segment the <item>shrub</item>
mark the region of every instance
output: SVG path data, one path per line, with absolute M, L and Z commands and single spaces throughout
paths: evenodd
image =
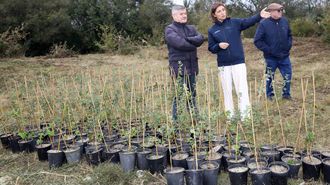
M 129 36 L 125 37 L 122 33 L 117 31 L 114 27 L 110 26 L 102 26 L 101 28 L 102 32 L 100 41 L 96 43 L 96 47 L 97 45 L 101 51 L 111 53 L 116 53 L 125 55 L 132 54 L 138 50 L 139 49 L 136 43 L 132 41 L 132 40 Z
M 322 35 L 321 35 L 323 39 L 325 42 L 330 44 L 330 16 L 329 18 L 330 14 L 330 13 L 327 13 L 322 20 L 320 24 L 322 33 Z
M 310 19 L 299 18 L 295 20 L 294 20 L 291 25 L 292 30 L 292 34 L 295 36 L 304 37 L 308 37 L 316 35 L 318 31 L 318 27 L 320 27 Z
M 52 58 L 59 58 L 72 57 L 76 55 L 76 54 L 73 50 L 73 48 L 68 48 L 67 43 L 65 42 L 63 43 L 53 44 L 53 45 L 50 49 L 49 55 L 48 56 Z
M 27 33 L 25 33 L 23 29 L 24 29 L 23 26 L 19 26 L 12 29 L 10 28 L 6 31 L 0 34 L 0 57 L 7 57 L 20 56 L 24 54 L 25 50 L 22 43 L 25 40 Z

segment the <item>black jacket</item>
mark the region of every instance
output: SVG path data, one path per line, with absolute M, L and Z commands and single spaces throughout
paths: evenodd
M 292 46 L 292 39 L 291 30 L 288 21 L 284 18 L 283 17 L 277 20 L 270 18 L 261 21 L 259 26 L 257 29 L 254 39 L 254 43 L 257 48 L 262 51 L 263 51 L 264 55 L 265 58 L 274 59 L 283 59 L 289 56 L 290 50 Z
M 194 74 L 198 75 L 198 64 L 197 51 L 197 47 L 201 46 L 205 38 L 199 33 L 197 31 L 194 26 L 175 22 L 172 23 L 165 28 L 165 40 L 167 44 L 168 50 L 169 63 L 171 68 L 172 72 L 174 72 L 177 77 L 178 73 L 178 62 L 181 61 L 183 65 L 182 67 L 182 71 L 189 75 Z M 182 75 L 185 73 L 181 73 Z

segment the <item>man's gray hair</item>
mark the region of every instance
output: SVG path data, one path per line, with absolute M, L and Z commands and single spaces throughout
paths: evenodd
M 171 11 L 172 13 L 172 14 L 177 11 L 181 10 L 185 10 L 187 8 L 185 6 L 179 5 L 173 5 L 171 10 L 173 11 Z

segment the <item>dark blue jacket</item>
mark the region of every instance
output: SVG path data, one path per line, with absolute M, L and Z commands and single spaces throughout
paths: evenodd
M 205 38 L 199 33 L 197 31 L 194 26 L 175 22 L 172 23 L 165 28 L 165 40 L 167 44 L 168 50 L 169 63 L 171 68 L 172 72 L 175 72 L 176 77 L 178 74 L 178 61 L 181 61 L 183 65 L 182 68 L 182 72 L 185 71 L 185 74 L 191 75 L 192 74 L 198 74 L 198 64 L 197 51 L 197 47 L 201 46 Z
M 260 24 L 257 29 L 254 39 L 254 43 L 257 48 L 262 51 L 263 51 L 264 55 L 265 58 L 274 59 L 283 59 L 289 56 L 291 47 L 292 47 L 292 39 L 291 30 L 288 22 L 286 18 L 281 18 L 277 20 L 270 18 L 264 20 L 260 22 Z
M 241 35 L 241 31 L 242 31 L 252 26 L 261 20 L 260 13 L 251 17 L 242 19 L 236 18 L 227 18 L 222 22 L 217 21 L 208 31 L 208 50 L 213 53 L 217 54 L 217 58 L 218 66 L 227 66 L 239 64 L 245 62 L 244 52 L 242 42 Z M 224 42 L 230 43 L 227 49 L 222 49 L 219 47 L 219 43 Z

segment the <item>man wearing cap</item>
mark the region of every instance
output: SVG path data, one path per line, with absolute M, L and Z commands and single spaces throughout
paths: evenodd
M 283 17 L 283 13 L 284 9 L 282 5 L 276 3 L 272 3 L 267 7 L 267 11 L 270 12 L 270 17 L 261 21 L 257 29 L 254 39 L 254 43 L 257 48 L 263 52 L 266 63 L 266 92 L 268 100 L 272 100 L 274 95 L 272 80 L 274 79 L 274 75 L 277 68 L 279 69 L 282 76 L 284 80 L 284 85 L 281 98 L 291 100 L 290 88 L 292 75 L 292 71 L 291 62 L 289 57 L 292 44 L 292 39 L 291 30 L 287 19 Z

